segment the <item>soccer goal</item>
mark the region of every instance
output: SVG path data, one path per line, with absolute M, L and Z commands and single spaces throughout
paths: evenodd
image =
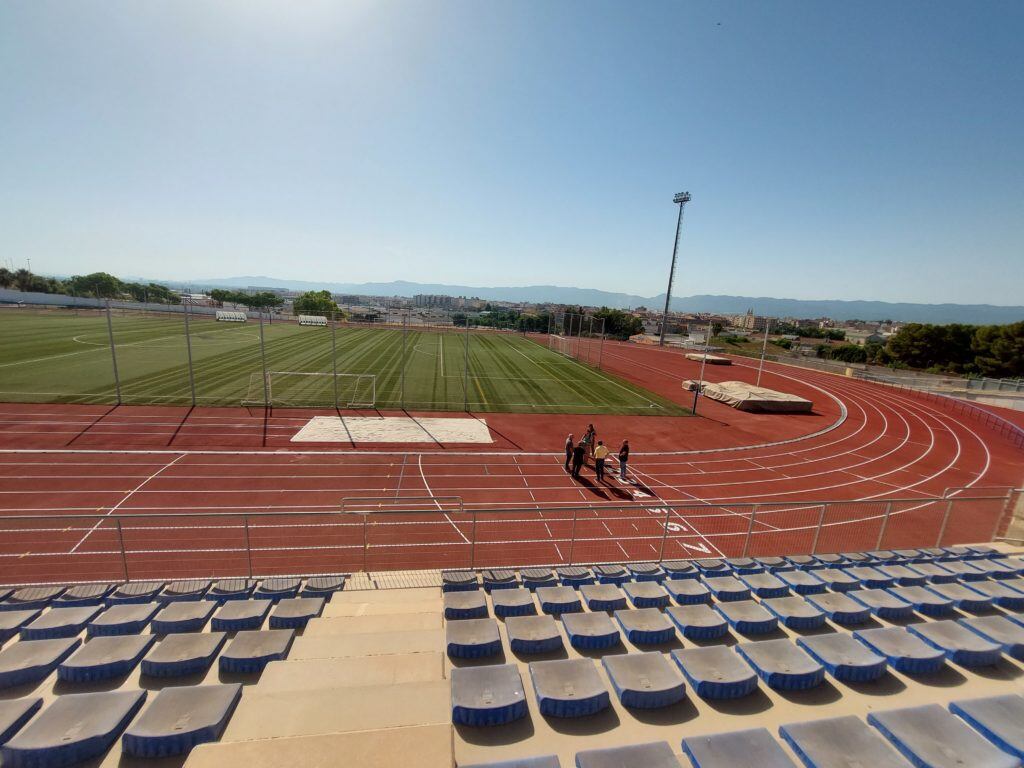
M 247 395 L 241 404 L 262 406 L 267 403 L 273 407 L 309 407 L 374 408 L 376 403 L 376 374 L 364 374 L 317 372 L 267 371 L 265 380 L 261 372 L 251 373 Z
M 549 342 L 549 349 L 554 352 L 564 355 L 568 357 L 572 357 L 572 340 L 568 338 L 554 334 L 549 334 L 548 338 Z

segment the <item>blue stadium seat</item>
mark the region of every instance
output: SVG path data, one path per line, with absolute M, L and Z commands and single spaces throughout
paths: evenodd
M 557 756 L 553 755 L 543 755 L 545 756 L 526 757 L 505 761 L 493 762 L 484 764 L 460 765 L 459 768 L 561 768 L 561 764 Z
M 182 580 L 169 583 L 159 595 L 159 600 L 166 603 L 180 601 L 190 601 L 199 600 L 203 598 L 212 585 L 210 580 Z
M 845 571 L 834 568 L 828 568 L 819 570 L 814 572 L 814 576 L 824 582 L 828 588 L 835 592 L 846 592 L 860 588 L 860 582 L 849 575 Z
M 106 597 L 115 589 L 113 584 L 84 584 L 73 586 L 53 600 L 52 607 L 79 607 L 101 605 Z
M 769 556 L 765 557 L 756 557 L 752 559 L 770 573 L 790 572 L 794 571 L 795 567 L 782 557 L 774 556 Z
M 505 618 L 513 616 L 537 615 L 537 608 L 533 598 L 533 594 L 528 588 L 520 587 L 521 588 L 495 590 L 492 595 L 494 614 L 497 618 Z
M 945 653 L 926 643 L 917 636 L 900 627 L 885 627 L 876 629 L 858 630 L 852 633 L 853 637 L 864 644 L 873 651 L 886 658 L 892 668 L 907 675 L 930 675 L 938 671 L 945 663 Z
M 163 758 L 188 754 L 194 747 L 220 738 L 241 696 L 242 686 L 236 683 L 163 688 L 139 717 L 130 724 L 122 737 L 123 752 L 128 755 L 144 758 Z
M 565 566 L 554 569 L 561 585 L 576 588 L 585 584 L 594 584 L 594 577 L 590 570 L 584 567 L 576 566 Z
M 30 623 L 22 627 L 20 631 L 20 639 L 25 640 L 39 640 L 74 637 L 81 633 L 84 628 L 102 609 L 98 606 L 87 606 L 76 608 L 52 608 Z
M 896 586 L 919 586 L 925 584 L 927 579 L 924 575 L 912 569 L 906 565 L 889 564 L 887 565 L 879 565 L 875 569 L 887 577 L 894 579 Z
M 760 574 L 765 572 L 765 568 L 751 558 L 745 557 L 739 557 L 735 558 L 727 558 L 725 561 L 734 575 L 745 575 Z
M 732 576 L 716 576 L 703 578 L 705 585 L 717 600 L 721 602 L 748 600 L 752 594 L 750 588 Z
M 294 637 L 294 630 L 288 629 L 279 630 L 247 631 L 239 632 L 219 656 L 219 667 L 222 672 L 237 673 L 252 673 L 261 672 L 269 662 L 286 659 Z
M 307 579 L 299 594 L 302 597 L 308 597 L 313 598 L 320 597 L 329 602 L 335 593 L 343 591 L 346 580 L 346 575 L 338 574 L 313 577 Z
M 886 658 L 874 652 L 847 633 L 832 633 L 798 638 L 796 643 L 824 667 L 826 671 L 838 680 L 846 682 L 869 682 L 877 679 L 886 672 L 887 662 Z
M 518 587 L 519 583 L 516 574 L 514 570 L 504 569 L 489 569 L 481 572 L 484 590 L 489 593 L 493 590 L 512 589 Z
M 627 569 L 635 582 L 659 582 L 665 578 L 665 573 L 657 564 L 649 562 L 643 562 L 641 563 L 632 563 L 627 565 Z
M 701 697 L 709 699 L 730 699 L 743 697 L 753 692 L 757 687 L 757 675 L 731 650 L 722 644 L 703 647 L 671 651 L 672 658 L 680 668 L 693 690 Z
M 256 586 L 256 582 L 250 579 L 231 578 L 219 580 L 205 593 L 204 599 L 216 601 L 220 603 L 237 600 L 247 600 L 252 594 Z
M 527 710 L 524 687 L 518 667 L 514 664 L 505 664 L 451 669 L 451 682 L 452 723 L 477 727 L 503 725 L 525 717 Z
M 907 768 L 907 763 L 886 740 L 857 717 L 850 715 L 839 717 L 782 725 L 778 732 L 808 768 L 832 768 L 836 766 L 869 766 L 873 768 Z
M 204 672 L 210 667 L 226 641 L 227 634 L 222 632 L 188 633 L 170 635 L 154 646 L 141 662 L 141 671 L 143 675 L 154 677 L 180 677 Z
M 987 597 L 981 593 L 962 584 L 930 584 L 926 588 L 943 598 L 950 600 L 956 608 L 964 611 L 977 613 L 991 609 L 993 601 L 991 597 Z
M 523 587 L 534 591 L 537 587 L 548 586 L 556 586 L 558 582 L 549 568 L 525 568 L 520 570 L 520 576 L 522 580 Z
M 160 604 L 155 602 L 149 603 L 131 603 L 112 606 L 94 619 L 87 627 L 87 637 L 91 637 L 137 634 L 142 632 L 160 609 Z
M 504 622 L 509 641 L 511 652 L 518 654 L 537 654 L 553 652 L 562 649 L 564 645 L 562 637 L 559 631 L 557 622 L 549 615 L 537 616 L 511 617 Z
M 254 595 L 255 599 L 266 599 L 276 603 L 278 601 L 282 599 L 294 598 L 298 593 L 301 584 L 301 580 L 296 578 L 269 578 L 262 581 L 255 590 Z
M 0 701 L 0 747 L 10 740 L 32 717 L 41 708 L 42 699 L 38 697 L 25 697 Z
M 477 575 L 474 571 L 464 570 L 446 570 L 441 573 L 442 579 L 442 592 L 465 591 L 478 589 L 480 585 Z
M 660 708 L 677 703 L 686 697 L 686 683 L 678 668 L 669 661 L 664 654 L 653 652 L 603 656 L 602 661 L 613 687 L 623 706 L 640 709 Z
M 942 620 L 908 626 L 909 630 L 931 646 L 944 652 L 948 659 L 963 666 L 988 666 L 998 663 L 1002 650 L 1001 646 L 985 639 L 953 620 Z
M 12 637 L 19 634 L 21 628 L 35 619 L 40 615 L 42 609 L 32 609 L 16 611 L 0 611 L 0 645 Z
M 661 585 L 654 581 L 639 581 L 625 584 L 622 589 L 635 608 L 663 608 L 669 605 L 670 601 L 669 595 Z
M 303 629 L 313 619 L 319 616 L 323 610 L 326 600 L 322 597 L 286 598 L 279 601 L 270 616 L 269 621 L 269 629 Z
M 825 614 L 800 597 L 790 597 L 770 598 L 762 601 L 762 606 L 775 616 L 788 628 L 798 630 L 808 630 L 820 627 L 825 623 Z
M 798 595 L 817 594 L 825 592 L 827 588 L 826 583 L 823 581 L 813 572 L 797 570 L 785 571 L 775 573 L 778 578 Z
M 612 611 L 625 608 L 627 603 L 626 598 L 621 589 L 613 583 L 601 582 L 599 577 L 599 583 L 595 585 L 584 585 L 579 588 L 579 595 L 587 605 L 588 609 L 592 611 Z
M 675 638 L 675 630 L 671 623 L 658 608 L 640 608 L 619 610 L 614 613 L 615 617 L 629 641 L 636 645 L 646 645 L 661 644 L 669 642 Z
M 739 577 L 742 582 L 759 598 L 775 598 L 784 597 L 790 594 L 789 586 L 774 575 L 766 573 L 757 573 L 755 574 L 746 574 Z
M 965 618 L 959 620 L 960 624 L 981 637 L 989 641 L 1000 645 L 1004 653 L 1019 660 L 1024 660 L 1024 627 L 1002 616 L 989 616 L 985 617 Z
M 543 715 L 562 718 L 580 717 L 595 714 L 610 706 L 610 697 L 592 661 L 588 659 L 568 659 L 562 660 L 533 662 L 529 664 L 531 679 L 540 711 Z
M 619 747 L 581 751 L 577 753 L 575 763 L 577 768 L 622 768 L 626 766 L 643 766 L 643 768 L 678 768 L 679 764 L 667 742 L 649 743 Z
M 691 562 L 683 560 L 674 560 L 670 561 L 662 561 L 660 564 L 668 580 L 680 580 L 695 579 L 699 578 L 699 571 Z
M 564 613 L 580 612 L 582 608 L 579 595 L 572 586 L 561 586 L 559 587 L 538 587 L 535 592 L 542 612 L 551 615 L 560 615 Z
M 615 564 L 595 565 L 592 570 L 599 584 L 609 584 L 620 585 L 630 580 L 630 575 L 623 566 Z
M 726 620 L 733 629 L 742 634 L 749 635 L 766 634 L 777 629 L 778 619 L 759 604 L 751 599 L 733 602 L 719 603 L 714 607 Z
M 501 644 L 497 622 L 492 618 L 451 621 L 446 622 L 446 653 L 453 658 L 479 658 L 497 655 L 501 652 Z
M 64 638 L 50 640 L 22 641 L 11 645 L 0 651 L 0 690 L 39 681 L 46 677 L 77 649 L 81 642 L 78 638 Z
M 112 636 L 95 637 L 84 644 L 68 658 L 58 665 L 58 679 L 71 683 L 82 683 L 113 679 L 126 675 L 134 669 L 156 640 L 156 635 L 138 635 Z
M 847 593 L 827 593 L 818 595 L 808 595 L 805 599 L 824 612 L 829 619 L 837 623 L 847 625 L 860 624 L 866 622 L 870 617 L 870 609 L 858 602 L 851 599 Z
M 619 630 L 606 613 L 602 612 L 595 613 L 568 613 L 562 616 L 562 623 L 571 645 L 576 648 L 587 650 L 596 650 L 603 649 L 618 645 L 621 641 Z
M 932 591 L 920 586 L 912 587 L 896 587 L 888 590 L 897 598 L 910 604 L 916 612 L 933 617 L 945 615 L 954 610 L 952 601 L 942 597 Z
M 880 571 L 876 568 L 868 566 L 856 566 L 845 569 L 845 573 L 852 578 L 858 581 L 864 589 L 883 589 L 895 585 L 895 578 L 891 577 Z
M 913 605 L 895 596 L 889 589 L 864 589 L 846 593 L 849 597 L 867 607 L 872 613 L 881 618 L 888 619 L 905 619 L 911 617 L 913 613 Z
M 994 605 L 1010 610 L 1019 610 L 1024 609 L 1024 594 L 1011 587 L 1007 581 L 984 581 L 970 583 L 969 589 L 977 592 L 990 599 Z
M 443 593 L 444 618 L 448 620 L 457 620 L 477 618 L 484 618 L 488 616 L 488 609 L 484 594 L 478 590 L 470 590 L 466 591 L 453 591 Z
M 711 592 L 700 579 L 681 579 L 673 581 L 667 581 L 664 585 L 669 594 L 678 605 L 710 604 L 712 600 Z
M 665 609 L 665 613 L 674 624 L 678 627 L 685 638 L 692 640 L 710 640 L 722 637 L 728 633 L 728 624 L 721 614 L 706 605 L 689 605 L 685 606 L 672 606 Z
M 156 601 L 165 584 L 164 582 L 129 582 L 118 587 L 104 599 L 106 604 L 110 606 L 121 604 L 147 603 Z
M 271 600 L 240 600 L 232 599 L 223 603 L 212 619 L 211 628 L 215 631 L 224 631 L 229 632 L 258 630 L 263 624 L 273 604 Z
M 683 738 L 682 743 L 683 749 L 695 768 L 796 768 L 796 766 L 766 729 L 757 728 L 748 730 L 711 735 Z
M 64 585 L 51 585 L 38 587 L 27 587 L 16 590 L 0 603 L 0 611 L 4 611 L 41 609 L 46 607 L 68 588 Z
M 155 616 L 152 626 L 153 634 L 164 635 L 185 632 L 194 632 L 202 630 L 210 619 L 217 608 L 217 604 L 211 601 L 195 600 L 187 601 L 172 601 Z
M 927 562 L 923 563 L 915 563 L 907 566 L 912 570 L 924 576 L 927 582 L 936 584 L 945 583 L 953 583 L 957 581 L 957 575 L 943 566 L 942 564 L 935 562 Z
M 812 556 L 817 562 L 822 564 L 825 567 L 840 567 L 847 562 L 845 557 L 841 554 L 835 553 L 818 553 Z
M 949 710 L 963 719 L 998 748 L 1024 760 L 1024 697 L 1012 694 L 950 702 Z
M 1021 761 L 995 747 L 971 728 L 936 703 L 922 706 L 868 713 L 867 721 L 875 727 L 914 765 L 943 767 L 951 765 L 980 766 L 987 768 L 1019 768 Z
M 825 672 L 824 667 L 795 645 L 788 639 L 778 639 L 739 643 L 735 649 L 754 669 L 762 680 L 770 687 L 778 690 L 797 691 L 808 690 L 823 683 Z
M 727 565 L 723 560 L 714 558 L 706 558 L 692 561 L 695 567 L 701 572 L 705 574 L 716 575 L 723 575 L 728 573 L 729 569 Z

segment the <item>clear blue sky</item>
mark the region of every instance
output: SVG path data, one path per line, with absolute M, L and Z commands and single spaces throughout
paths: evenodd
M 676 292 L 1005 304 L 1024 302 L 1024 2 L 1003 2 L 562 2 L 552 1 L 355 2 L 6 0 L 0 4 L 0 259 L 54 274 L 91 271 L 181 279 L 252 274 L 330 281 L 408 280 L 476 285 L 561 284 L 653 295 L 663 290 L 675 223 L 672 193 L 690 190 Z

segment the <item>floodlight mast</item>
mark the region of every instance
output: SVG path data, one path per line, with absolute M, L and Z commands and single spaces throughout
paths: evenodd
M 683 217 L 683 211 L 685 204 L 691 200 L 691 196 L 689 192 L 683 192 L 675 195 L 672 202 L 679 205 L 677 224 L 668 284 L 666 292 L 666 297 L 660 336 L 659 341 L 659 346 L 664 346 L 669 312 L 672 288 L 674 280 L 674 275 L 676 267 L 678 247 Z

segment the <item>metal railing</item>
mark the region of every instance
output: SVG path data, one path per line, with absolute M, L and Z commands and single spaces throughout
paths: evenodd
M 4 517 L 0 523 L 0 584 L 268 576 L 420 569 L 506 567 L 670 560 L 706 557 L 760 556 L 940 546 L 995 540 L 1005 533 L 1024 494 L 1024 489 L 951 489 L 943 497 L 836 501 L 763 502 L 732 504 L 701 503 L 611 506 L 577 505 L 467 509 L 459 497 L 427 497 L 416 499 L 345 499 L 345 511 L 223 513 L 24 515 Z

